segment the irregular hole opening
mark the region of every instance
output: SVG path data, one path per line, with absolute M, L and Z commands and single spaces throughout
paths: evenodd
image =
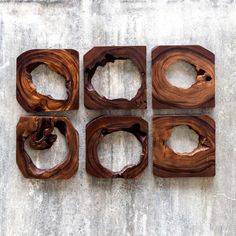
M 127 59 L 128 60 L 116 60 L 113 62 L 109 62 L 102 66 L 98 66 L 92 78 L 92 84 L 95 90 L 102 96 L 106 97 L 107 99 L 111 99 L 124 98 L 130 100 L 136 95 L 138 90 L 141 86 L 141 76 L 139 72 L 137 67 L 131 60 Z
M 26 151 L 37 168 L 44 169 L 48 169 L 53 167 L 62 162 L 65 158 L 67 154 L 68 150 L 68 149 L 65 137 L 62 134 L 55 126 L 54 129 L 52 133 L 53 134 L 57 135 L 57 139 L 49 149 L 39 150 L 32 149 L 29 144 L 29 139 L 27 139 L 24 145 L 25 147 L 25 151 Z
M 102 140 L 98 146 L 97 151 L 100 162 L 104 167 L 115 172 L 121 171 L 125 166 L 130 165 L 134 165 L 139 163 L 142 150 L 142 146 L 141 144 L 134 135 L 128 132 L 124 131 L 118 131 L 110 134 L 107 134 Z
M 105 56 L 106 60 L 110 62 L 114 62 L 115 61 L 115 57 L 110 54 L 106 54 Z
M 31 73 L 33 83 L 36 87 L 38 93 L 48 96 L 49 94 L 52 98 L 56 99 L 61 100 L 66 100 L 67 98 L 67 94 L 65 84 L 65 78 L 62 76 L 51 70 L 50 70 L 48 66 L 44 64 L 40 64 L 39 66 L 34 69 Z
M 173 85 L 177 87 L 186 89 L 191 87 L 194 83 L 196 83 L 197 72 L 194 66 L 187 62 L 183 60 L 178 60 L 172 64 L 167 68 L 166 73 L 166 77 L 169 82 Z
M 179 125 L 181 126 L 177 126 L 172 129 L 171 137 L 167 140 L 166 144 L 176 153 L 183 154 L 191 153 L 194 150 L 199 146 L 199 135 L 193 130 L 187 126 L 185 125 Z

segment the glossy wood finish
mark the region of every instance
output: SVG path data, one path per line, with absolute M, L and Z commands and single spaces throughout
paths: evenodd
M 211 107 L 215 107 L 215 80 L 214 63 L 215 61 L 213 53 L 202 47 L 197 45 L 191 46 L 160 46 L 152 50 L 152 86 L 153 108 L 156 109 L 183 108 L 182 109 Z M 186 89 L 177 87 L 168 82 L 166 78 L 165 73 L 168 67 L 178 60 L 183 60 L 189 63 L 194 66 L 197 72 L 197 76 L 196 81 L 190 88 Z
M 88 173 L 94 176 L 102 178 L 134 178 L 138 176 L 147 166 L 148 162 L 148 123 L 144 120 L 139 117 L 129 116 L 102 116 L 95 119 L 88 123 L 86 127 L 86 169 Z M 139 141 L 142 145 L 142 152 L 140 156 L 140 162 L 136 165 L 132 165 L 126 166 L 120 171 L 114 172 L 102 166 L 100 162 L 98 157 L 97 150 L 98 145 L 104 137 L 104 136 L 117 131 L 124 131 L 132 133 Z
M 64 111 L 69 110 L 78 109 L 79 105 L 79 54 L 77 51 L 69 49 L 38 49 L 26 51 L 17 58 L 17 76 L 16 85 L 17 89 L 16 93 L 19 104 L 28 112 L 37 112 L 60 111 Z M 58 100 L 54 99 L 49 95 L 45 95 L 38 93 L 32 81 L 32 77 L 30 73 L 37 67 L 41 64 L 46 64 L 51 70 L 61 75 L 65 78 L 65 84 L 67 92 L 67 100 Z
M 109 109 L 146 109 L 147 105 L 146 104 L 146 46 L 111 46 L 109 47 L 95 47 L 85 54 L 84 59 L 84 96 L 85 106 L 89 109 L 93 109 L 97 110 L 102 109 L 102 110 Z M 141 77 L 141 86 L 138 91 L 134 98 L 130 100 L 122 98 L 114 99 L 110 100 L 103 96 L 98 94 L 95 90 L 92 84 L 91 80 L 96 71 L 97 67 L 101 66 L 105 66 L 109 62 L 113 62 L 116 60 L 125 60 L 130 59 L 137 67 Z
M 25 116 L 20 118 L 16 128 L 16 137 L 17 135 L 16 144 L 17 142 L 16 151 L 16 158 L 17 164 L 22 173 L 24 177 L 28 178 L 45 179 L 67 179 L 74 175 L 78 168 L 78 136 L 77 132 L 72 125 L 68 118 L 64 117 L 50 116 Z M 56 140 L 57 136 L 52 134 L 54 127 L 58 128 L 61 133 L 65 136 L 68 148 L 68 153 L 64 161 L 52 168 L 48 169 L 40 169 L 35 166 L 30 157 L 27 153 L 24 148 L 24 144 L 28 138 L 30 147 L 37 150 L 41 150 L 50 148 Z
M 153 128 L 152 132 L 153 136 L 153 171 L 154 175 L 162 177 L 180 177 L 215 176 L 215 124 L 214 120 L 207 116 L 167 116 L 165 117 L 153 117 Z M 170 138 L 172 129 L 176 126 L 180 125 L 187 125 L 196 132 L 199 136 L 199 146 L 194 150 L 190 153 L 186 153 L 182 154 L 176 153 L 170 148 L 166 145 L 166 141 Z

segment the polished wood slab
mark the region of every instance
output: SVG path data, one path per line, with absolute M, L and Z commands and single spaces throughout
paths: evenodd
M 23 53 L 17 58 L 17 68 L 16 91 L 16 96 L 17 100 L 22 107 L 28 112 L 41 112 L 58 111 L 62 111 L 73 110 L 78 109 L 79 105 L 79 54 L 77 51 L 70 49 L 33 49 L 35 50 L 30 50 Z M 67 93 L 67 99 L 63 100 L 54 99 L 50 95 L 46 95 L 38 93 L 37 89 L 33 83 L 31 73 L 33 70 L 41 64 L 45 64 L 53 71 L 59 74 L 65 78 L 65 85 Z
M 178 108 L 185 109 L 196 108 L 215 107 L 215 70 L 214 72 L 215 57 L 213 53 L 206 49 L 200 46 L 196 45 L 177 46 L 173 45 L 174 46 L 160 46 L 152 50 L 152 95 L 153 109 L 165 109 Z M 176 62 L 178 60 L 182 60 L 187 62 L 194 66 L 197 72 L 196 82 L 188 89 L 180 88 L 173 85 L 167 80 L 165 74 L 167 69 L 171 64 Z
M 152 130 L 153 140 L 153 171 L 154 175 L 161 177 L 200 177 L 215 176 L 215 123 L 213 119 L 208 116 L 200 115 L 202 116 L 173 116 L 153 117 L 153 126 Z M 180 125 L 187 125 L 196 132 L 199 136 L 199 144 L 197 148 L 190 153 L 175 153 L 165 142 L 170 138 L 171 134 L 173 128 Z
M 43 179 L 67 179 L 73 176 L 76 172 L 78 168 L 78 135 L 76 131 L 67 117 L 51 116 L 25 116 L 20 118 L 16 128 L 16 161 L 18 166 L 24 177 L 28 178 Z M 42 150 L 50 148 L 56 140 L 57 136 L 52 133 L 55 127 L 59 129 L 59 130 L 65 137 L 68 148 L 68 153 L 63 161 L 54 167 L 49 169 L 40 169 L 35 166 L 30 157 L 25 150 L 24 146 L 27 139 L 29 139 L 29 144 L 32 149 L 38 150 Z
M 97 110 L 116 109 L 146 109 L 147 105 L 146 96 L 146 46 L 107 46 L 105 47 L 95 47 L 86 53 L 84 57 L 84 101 L 86 108 L 91 109 Z M 98 94 L 94 88 L 91 81 L 93 76 L 95 73 L 98 66 L 105 66 L 109 62 L 113 62 L 116 60 L 126 60 L 129 59 L 137 66 L 141 79 L 141 86 L 138 90 L 136 95 L 130 100 L 122 98 L 114 99 L 108 99 L 103 96 Z
M 101 116 L 89 122 L 86 127 L 86 171 L 90 174 L 97 177 L 102 178 L 134 178 L 141 174 L 147 166 L 148 162 L 148 123 L 140 117 L 128 116 Z M 121 171 L 115 172 L 108 169 L 101 165 L 97 152 L 97 148 L 104 136 L 117 131 L 124 131 L 129 132 L 135 136 L 142 145 L 142 152 L 140 156 L 140 160 L 138 164 L 129 165 L 124 167 Z

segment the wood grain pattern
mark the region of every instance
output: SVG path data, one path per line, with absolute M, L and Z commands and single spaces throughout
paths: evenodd
M 167 116 L 165 117 L 153 117 L 153 128 L 152 132 L 153 136 L 153 171 L 154 175 L 162 177 L 180 177 L 215 176 L 215 124 L 214 120 L 207 116 Z M 166 141 L 170 138 L 172 129 L 176 126 L 180 125 L 186 125 L 190 128 L 194 130 L 199 136 L 199 144 L 197 148 L 190 153 L 184 153 L 182 154 L 176 153 L 170 148 L 166 145 Z
M 93 109 L 97 110 L 102 109 L 146 109 L 147 105 L 146 104 L 146 46 L 111 46 L 109 47 L 95 47 L 85 54 L 84 59 L 84 96 L 85 106 L 89 109 Z M 98 94 L 95 90 L 91 82 L 92 78 L 95 73 L 98 66 L 105 66 L 109 62 L 113 62 L 116 60 L 125 60 L 130 59 L 137 67 L 141 77 L 141 86 L 137 92 L 134 98 L 130 100 L 122 98 L 114 99 L 108 99 L 103 96 Z
M 147 122 L 139 117 L 129 116 L 102 116 L 95 119 L 88 123 L 86 127 L 86 169 L 88 173 L 94 176 L 102 178 L 134 178 L 138 176 L 147 166 L 148 162 L 148 126 Z M 126 166 L 120 171 L 114 172 L 102 166 L 99 160 L 97 152 L 97 147 L 99 143 L 100 143 L 104 136 L 117 131 L 124 131 L 132 133 L 139 141 L 142 145 L 142 152 L 140 156 L 140 162 L 136 165 L 130 165 Z
M 211 107 L 215 107 L 215 85 L 214 58 L 214 54 L 206 49 L 202 47 L 197 45 L 191 46 L 160 46 L 152 50 L 152 86 L 153 108 L 156 109 L 183 108 L 182 109 Z M 168 67 L 178 60 L 183 60 L 189 63 L 194 66 L 197 72 L 196 82 L 190 88 L 186 89 L 177 87 L 168 82 L 166 78 L 165 73 Z
M 79 54 L 76 50 L 68 49 L 63 50 L 61 49 L 38 49 L 26 51 L 17 58 L 17 76 L 16 85 L 17 89 L 16 93 L 19 104 L 28 112 L 38 112 L 45 111 L 43 112 L 54 111 L 64 111 L 69 110 L 78 109 L 79 105 Z M 45 95 L 38 93 L 32 81 L 32 77 L 30 73 L 37 67 L 41 64 L 46 64 L 51 70 L 59 74 L 65 78 L 65 83 L 67 94 L 67 100 L 60 100 L 54 99 L 49 95 Z
M 25 116 L 21 117 L 17 125 L 16 132 L 17 137 L 16 142 L 17 143 L 16 150 L 16 158 L 17 164 L 22 173 L 24 177 L 28 178 L 47 179 L 67 179 L 74 175 L 78 168 L 78 135 L 76 131 L 67 117 L 47 116 Z M 41 150 L 50 148 L 56 140 L 57 136 L 52 134 L 54 127 L 58 128 L 61 133 L 65 136 L 68 147 L 68 153 L 64 161 L 60 163 L 54 167 L 49 169 L 40 169 L 35 166 L 30 157 L 24 149 L 24 144 L 28 138 L 30 147 L 37 150 Z

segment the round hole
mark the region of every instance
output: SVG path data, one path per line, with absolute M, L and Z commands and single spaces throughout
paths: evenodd
M 35 150 L 29 147 L 29 140 L 27 139 L 25 143 L 25 150 L 30 157 L 33 162 L 36 166 L 38 168 L 43 169 L 47 169 L 52 168 L 63 161 L 65 158 L 67 154 L 68 149 L 67 144 L 65 138 L 58 129 L 54 127 L 53 134 L 57 135 L 57 139 L 56 140 L 51 147 L 51 148 L 43 150 Z
M 195 149 L 198 147 L 199 141 L 199 135 L 193 130 L 187 126 L 183 125 L 179 125 L 181 126 L 177 126 L 172 129 L 171 137 L 168 139 L 166 143 L 174 152 L 182 154 L 185 153 L 190 153 Z
M 211 81 L 211 77 L 210 76 L 206 76 L 205 80 L 207 81 Z
M 65 84 L 65 79 L 64 77 L 49 69 L 47 65 L 41 64 L 31 72 L 32 79 L 33 83 L 36 87 L 38 93 L 45 95 L 49 95 L 55 99 L 62 100 L 66 100 L 67 96 Z
M 186 89 L 189 88 L 196 82 L 197 72 L 194 66 L 193 66 L 187 62 L 186 62 L 182 60 L 177 60 L 177 61 L 169 66 L 166 71 L 166 77 L 169 82 L 173 85 L 177 87 Z
M 114 63 L 110 62 L 106 63 L 104 67 L 101 66 L 97 67 L 96 71 L 92 78 L 92 84 L 94 88 L 101 96 L 105 96 L 107 99 L 111 99 L 124 98 L 130 100 L 137 94 L 137 92 L 141 85 L 141 77 L 137 67 L 132 61 L 127 59 L 128 60 L 115 60 Z
M 134 135 L 128 132 L 122 131 L 118 131 L 107 135 L 103 138 L 101 142 L 98 146 L 97 152 L 101 164 L 108 169 L 113 171 L 114 172 L 119 171 L 124 167 L 128 165 L 134 165 L 139 163 L 140 159 L 140 155 L 142 151 L 142 146 L 141 144 Z

